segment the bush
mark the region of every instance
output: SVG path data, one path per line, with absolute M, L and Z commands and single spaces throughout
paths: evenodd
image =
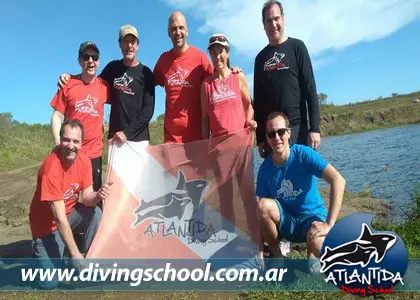
M 11 127 L 13 123 L 13 115 L 11 113 L 7 112 L 3 113 L 0 113 L 0 129 L 7 129 Z

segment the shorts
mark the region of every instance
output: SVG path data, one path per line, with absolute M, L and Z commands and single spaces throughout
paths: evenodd
M 295 216 L 289 213 L 285 208 L 278 200 L 274 199 L 279 209 L 280 221 L 278 229 L 279 235 L 279 239 L 285 239 L 293 242 L 300 243 L 306 242 L 306 234 L 309 229 L 314 221 L 326 222 L 326 216 L 322 214 L 307 215 L 303 216 Z

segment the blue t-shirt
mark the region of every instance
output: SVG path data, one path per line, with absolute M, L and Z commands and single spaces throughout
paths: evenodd
M 257 180 L 256 196 L 261 197 L 276 199 L 286 208 L 288 212 L 295 216 L 321 215 L 327 217 L 327 212 L 324 203 L 324 201 L 319 193 L 315 176 L 321 178 L 324 170 L 329 163 L 324 159 L 315 151 L 311 147 L 295 144 L 290 147 L 290 156 L 283 166 L 275 166 L 272 159 L 272 154 L 267 157 L 260 167 Z

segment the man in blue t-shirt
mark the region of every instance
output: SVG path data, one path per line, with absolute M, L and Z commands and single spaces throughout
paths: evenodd
M 288 119 L 284 113 L 274 112 L 267 117 L 266 128 L 266 139 L 271 148 L 272 152 L 262 164 L 259 170 L 257 181 L 256 195 L 259 197 L 258 212 L 263 238 L 267 241 L 274 257 L 281 257 L 281 253 L 278 248 L 280 237 L 295 242 L 307 242 L 307 253 L 309 258 L 319 257 L 324 239 L 336 221 L 341 207 L 345 185 L 345 181 L 338 171 L 310 147 L 296 144 L 289 146 L 290 131 Z M 330 184 L 330 202 L 328 214 L 323 200 L 319 193 L 315 176 L 323 179 Z

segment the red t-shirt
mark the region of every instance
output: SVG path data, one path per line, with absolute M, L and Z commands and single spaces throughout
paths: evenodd
M 207 77 L 204 81 L 206 100 L 207 113 L 209 117 L 209 123 L 211 132 L 213 137 L 219 136 L 240 130 L 245 127 L 245 113 L 243 105 L 242 96 L 239 85 L 239 79 L 237 74 L 232 73 L 224 80 L 216 79 L 212 76 Z
M 200 97 L 201 83 L 205 78 L 213 73 L 213 68 L 205 53 L 190 45 L 187 51 L 178 56 L 173 50 L 163 53 L 160 57 L 154 69 L 154 76 L 155 84 L 165 87 L 166 97 L 166 101 L 164 125 L 164 139 L 165 143 L 171 142 L 176 143 L 185 143 L 202 139 L 201 124 L 201 106 Z
M 59 148 L 48 156 L 38 171 L 37 183 L 37 187 L 31 203 L 29 217 L 32 234 L 33 238 L 37 238 L 45 236 L 58 229 L 48 202 L 65 200 L 66 214 L 68 216 L 78 200 L 79 196 L 79 192 L 92 185 L 92 169 L 90 160 L 83 152 L 79 152 L 73 164 L 69 168 L 64 169 L 59 156 Z
M 68 84 L 58 91 L 50 103 L 53 108 L 63 114 L 65 119 L 78 119 L 84 125 L 84 131 L 83 150 L 91 159 L 102 156 L 103 142 L 103 133 L 104 105 L 109 98 L 110 89 L 106 81 L 100 78 L 96 78 L 92 83 L 86 84 L 78 77 L 73 77 L 69 80 Z

